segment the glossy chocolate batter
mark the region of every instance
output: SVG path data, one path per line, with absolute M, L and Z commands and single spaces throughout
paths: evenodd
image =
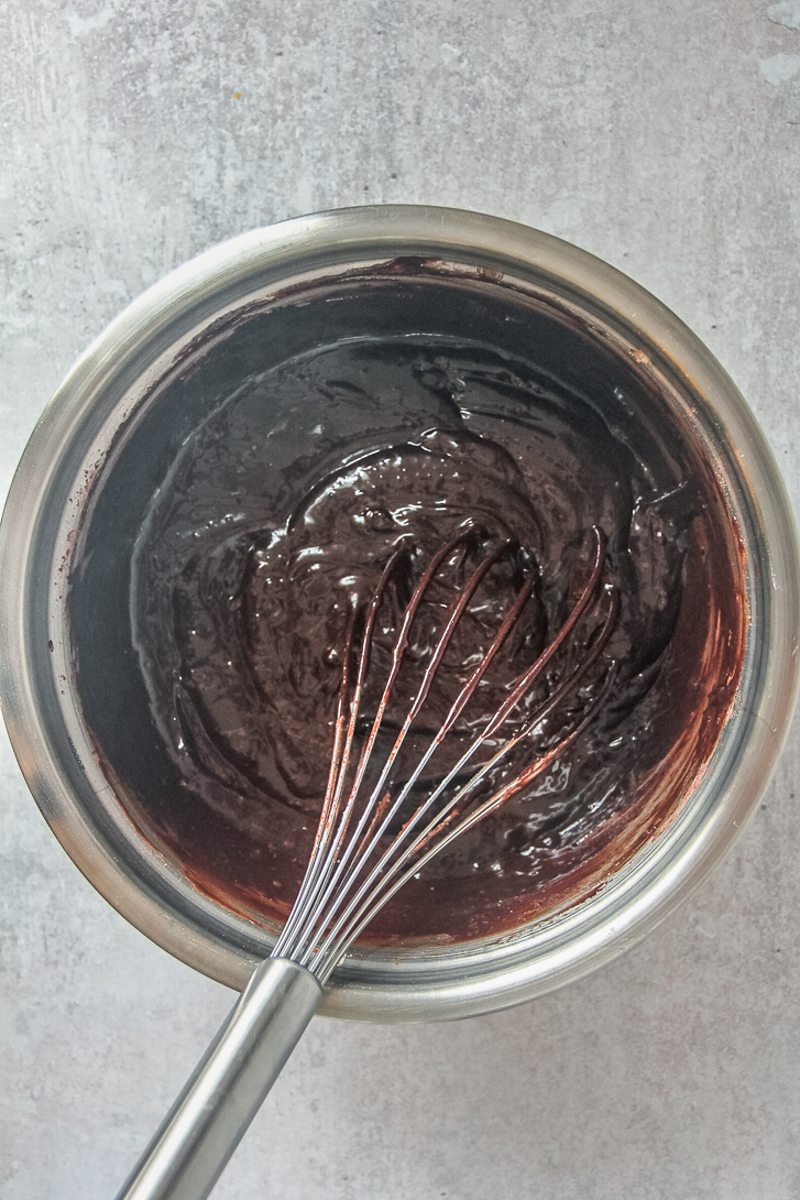
M 372 930 L 382 936 L 463 938 L 495 932 L 589 889 L 668 820 L 716 742 L 739 677 L 744 618 L 731 522 L 709 467 L 641 382 L 636 393 L 627 364 L 616 385 L 598 372 L 596 387 L 561 381 L 532 363 L 465 338 L 390 335 L 360 340 L 349 337 L 251 373 L 184 438 L 150 504 L 134 548 L 130 611 L 134 646 L 162 750 L 178 785 L 132 799 L 132 813 L 200 888 L 247 915 L 282 917 L 291 905 L 309 852 L 327 776 L 346 615 L 354 599 L 369 596 L 391 551 L 401 545 L 408 550 L 407 577 L 391 595 L 378 637 L 376 665 L 386 664 L 402 599 L 436 548 L 461 529 L 474 531 L 468 551 L 449 559 L 425 605 L 413 639 L 411 664 L 387 723 L 395 728 L 425 662 L 441 612 L 475 562 L 500 539 L 509 545 L 465 616 L 408 750 L 416 755 L 440 721 L 465 673 L 485 649 L 524 578 L 533 580 L 533 596 L 515 633 L 427 778 L 437 779 L 519 673 L 559 628 L 590 569 L 594 526 L 606 537 L 604 583 L 618 591 L 620 607 L 611 640 L 562 720 L 576 720 L 615 666 L 612 691 L 577 743 L 503 809 L 430 864 L 386 909 Z M 557 664 L 511 722 L 520 722 L 582 651 L 578 642 Z M 559 731 L 544 727 L 533 750 L 549 744 Z

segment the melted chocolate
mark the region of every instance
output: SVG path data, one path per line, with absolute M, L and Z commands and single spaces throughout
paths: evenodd
M 227 390 L 186 435 L 162 475 L 133 547 L 130 607 L 135 664 L 143 679 L 161 759 L 170 763 L 170 789 L 134 787 L 129 810 L 199 887 L 250 916 L 282 917 L 292 904 L 311 846 L 328 770 L 346 621 L 354 598 L 369 597 L 392 550 L 407 550 L 406 577 L 390 595 L 377 637 L 376 678 L 387 661 L 403 599 L 431 555 L 458 531 L 474 531 L 469 549 L 447 559 L 416 624 L 409 668 L 395 691 L 385 737 L 397 727 L 427 660 L 441 613 L 481 554 L 499 542 L 508 545 L 465 615 L 406 751 L 401 775 L 438 727 L 468 669 L 486 648 L 524 578 L 535 582 L 523 619 L 440 754 L 426 769 L 425 783 L 439 780 L 522 671 L 559 628 L 591 568 L 593 526 L 606 537 L 605 582 L 621 599 L 612 638 L 561 725 L 592 701 L 613 662 L 616 676 L 601 710 L 579 739 L 522 793 L 424 868 L 382 913 L 372 931 L 384 936 L 461 938 L 495 932 L 591 888 L 669 819 L 715 744 L 738 680 L 744 623 L 731 526 L 711 471 L 656 398 L 631 382 L 630 366 L 579 386 L 542 370 L 536 361 L 447 336 L 390 336 L 348 339 L 287 357 Z M 576 661 L 586 637 L 568 651 L 504 729 L 510 733 Z M 544 747 L 559 731 L 545 726 L 536 734 Z M 364 707 L 371 714 L 378 694 L 372 689 Z

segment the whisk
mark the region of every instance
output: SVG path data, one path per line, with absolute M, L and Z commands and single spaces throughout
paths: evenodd
M 501 688 L 501 700 L 435 782 L 425 783 L 426 773 L 486 680 L 535 595 L 537 576 L 528 570 L 488 646 L 464 675 L 444 719 L 409 769 L 399 772 L 414 724 L 419 720 L 455 635 L 491 571 L 515 552 L 511 540 L 485 542 L 476 526 L 462 530 L 429 558 L 399 613 L 388 666 L 371 718 L 364 710 L 379 621 L 410 569 L 410 551 L 401 545 L 389 556 L 374 592 L 364 604 L 355 599 L 348 609 L 328 777 L 311 854 L 295 901 L 269 959 L 258 968 L 131 1175 L 117 1200 L 200 1200 L 207 1196 L 315 1011 L 335 968 L 382 908 L 438 854 L 524 789 L 568 751 L 603 705 L 613 685 L 615 667 L 602 659 L 618 615 L 618 591 L 603 580 L 606 551 L 602 533 L 595 528 L 589 570 L 557 632 L 522 670 Z M 390 722 L 415 624 L 443 569 L 460 559 L 465 578 L 444 610 L 408 709 Z M 388 740 L 389 750 L 379 762 L 379 746 Z M 555 733 L 543 736 L 555 721 Z

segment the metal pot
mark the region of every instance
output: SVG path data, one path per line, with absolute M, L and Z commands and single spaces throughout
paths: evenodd
M 763 436 L 737 389 L 707 349 L 673 314 L 635 283 L 598 259 L 553 237 L 496 218 L 454 210 L 405 206 L 378 206 L 337 211 L 301 218 L 234 238 L 196 258 L 148 290 L 106 329 L 71 370 L 34 431 L 14 478 L 0 529 L 2 704 L 12 743 L 32 793 L 54 832 L 79 868 L 116 909 L 166 950 L 221 982 L 241 988 L 272 945 L 272 931 L 232 913 L 197 890 L 148 840 L 127 816 L 95 755 L 73 686 L 66 596 L 72 548 L 127 430 L 149 402 L 154 384 L 215 324 L 240 310 L 347 271 L 408 257 L 432 264 L 431 269 L 512 288 L 579 320 L 599 339 L 632 359 L 656 382 L 689 437 L 697 438 L 717 475 L 744 545 L 749 619 L 743 675 L 730 717 L 705 771 L 671 823 L 592 894 L 572 906 L 503 935 L 458 945 L 354 951 L 323 1001 L 322 1012 L 358 1019 L 396 1021 L 459 1017 L 508 1006 L 580 977 L 636 942 L 684 899 L 728 849 L 765 789 L 791 717 L 798 679 L 799 577 L 797 540 L 781 479 Z

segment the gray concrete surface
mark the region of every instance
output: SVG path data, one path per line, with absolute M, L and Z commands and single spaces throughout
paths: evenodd
M 450 203 L 520 219 L 576 241 L 629 272 L 678 311 L 727 363 L 768 432 L 796 503 L 800 500 L 800 1 L 720 0 L 562 0 L 558 3 L 346 0 L 325 7 L 306 0 L 158 0 L 0 0 L 0 474 L 5 485 L 36 417 L 73 357 L 130 298 L 176 263 L 226 235 L 294 213 L 367 200 Z M 756 819 L 724 867 L 639 949 L 586 981 L 515 1011 L 444 1027 L 368 1028 L 320 1021 L 302 1044 L 216 1193 L 220 1200 L 538 1197 L 565 1200 L 789 1200 L 800 1195 L 800 1005 L 797 741 L 796 732 Z M 111 1195 L 230 1003 L 231 994 L 170 959 L 124 923 L 79 876 L 46 829 L 2 743 L 2 1052 L 0 1190 L 5 1200 L 103 1200 Z

